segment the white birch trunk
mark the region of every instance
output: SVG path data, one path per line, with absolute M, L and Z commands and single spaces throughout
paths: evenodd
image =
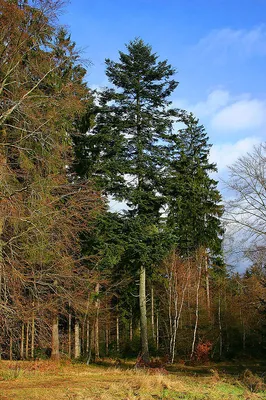
M 195 348 L 196 336 L 198 327 L 199 313 L 199 293 L 201 277 L 202 268 L 201 263 L 201 259 L 199 264 L 198 271 L 198 280 L 196 294 L 196 299 L 195 322 L 194 328 L 192 345 L 190 358 L 192 358 L 194 354 Z
M 75 322 L 74 333 L 74 339 L 75 343 L 74 350 L 74 356 L 76 359 L 80 357 L 81 352 L 80 345 L 80 325 L 78 320 L 76 318 Z

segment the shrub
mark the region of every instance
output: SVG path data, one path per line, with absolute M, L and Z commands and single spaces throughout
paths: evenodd
M 241 377 L 241 380 L 243 383 L 250 391 L 256 393 L 265 390 L 266 386 L 264 383 L 264 380 L 257 375 L 252 373 L 250 370 L 246 369 Z
M 194 357 L 195 361 L 196 361 L 200 363 L 205 363 L 209 361 L 209 355 L 212 348 L 212 343 L 209 341 L 203 342 L 203 341 L 197 344 Z

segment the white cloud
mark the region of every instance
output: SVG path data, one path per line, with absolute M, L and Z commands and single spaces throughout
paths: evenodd
M 230 28 L 226 28 L 218 30 L 214 30 L 200 40 L 196 47 L 202 54 L 211 53 L 216 54 L 216 61 L 223 61 L 230 56 L 250 57 L 255 55 L 266 56 L 266 25 L 261 25 L 250 30 L 244 29 L 235 30 Z
M 235 143 L 229 143 L 231 142 L 221 144 L 217 144 L 213 145 L 210 151 L 210 161 L 216 163 L 218 168 L 218 173 L 225 171 L 227 167 L 233 164 L 239 157 L 244 155 L 248 152 L 251 151 L 254 146 L 258 144 L 262 141 L 259 137 L 248 137 L 238 141 Z
M 232 132 L 248 130 L 257 129 L 264 126 L 266 119 L 266 101 L 262 101 L 257 99 L 251 99 L 249 100 L 241 100 L 228 105 L 220 110 L 215 114 L 213 116 L 210 122 L 210 126 L 214 129 L 220 131 L 227 131 Z
M 222 107 L 226 106 L 229 103 L 230 99 L 230 95 L 228 91 L 222 90 L 215 90 L 210 93 L 205 101 L 202 101 L 194 105 L 191 109 L 193 113 L 197 116 L 198 115 L 202 117 L 211 115 L 217 111 Z
M 223 107 L 227 105 L 230 101 L 231 97 L 230 93 L 226 90 L 220 89 L 215 89 L 208 94 L 207 99 L 194 104 L 190 103 L 185 99 L 175 99 L 172 104 L 173 107 L 184 109 L 190 112 L 193 112 L 197 117 L 202 118 L 210 116 Z
M 266 126 L 266 99 L 262 99 L 252 98 L 250 94 L 245 93 L 238 95 L 232 95 L 228 90 L 217 89 L 209 93 L 206 99 L 194 104 L 190 104 L 186 101 L 181 99 L 174 101 L 174 105 L 178 107 L 182 107 L 189 111 L 193 111 L 194 115 L 204 122 L 210 132 L 227 134 L 238 133 L 242 134 L 246 136 L 248 130 L 249 136 L 254 135 Z

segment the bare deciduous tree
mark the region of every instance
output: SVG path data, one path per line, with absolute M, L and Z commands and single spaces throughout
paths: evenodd
M 232 192 L 235 197 L 227 203 L 225 218 L 228 223 L 232 224 L 234 228 L 245 235 L 245 241 L 248 237 L 255 240 L 265 241 L 266 235 L 266 143 L 262 143 L 255 147 L 252 152 L 238 159 L 230 168 L 230 173 L 227 185 L 228 189 Z

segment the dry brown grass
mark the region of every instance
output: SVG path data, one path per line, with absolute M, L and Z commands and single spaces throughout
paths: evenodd
M 156 373 L 150 374 L 147 370 L 121 369 L 113 367 L 109 368 L 98 366 L 88 366 L 80 364 L 73 365 L 69 362 L 55 363 L 49 361 L 27 362 L 13 362 L 1 361 L 0 366 L 0 400 L 104 400 L 111 400 L 115 399 L 128 400 L 173 400 L 177 399 L 200 400 L 207 400 L 266 399 L 266 394 L 262 392 L 258 393 L 253 393 L 237 381 L 225 376 L 221 376 L 214 370 L 210 369 L 207 375 L 199 377 L 192 374 L 171 373 L 167 376 Z

